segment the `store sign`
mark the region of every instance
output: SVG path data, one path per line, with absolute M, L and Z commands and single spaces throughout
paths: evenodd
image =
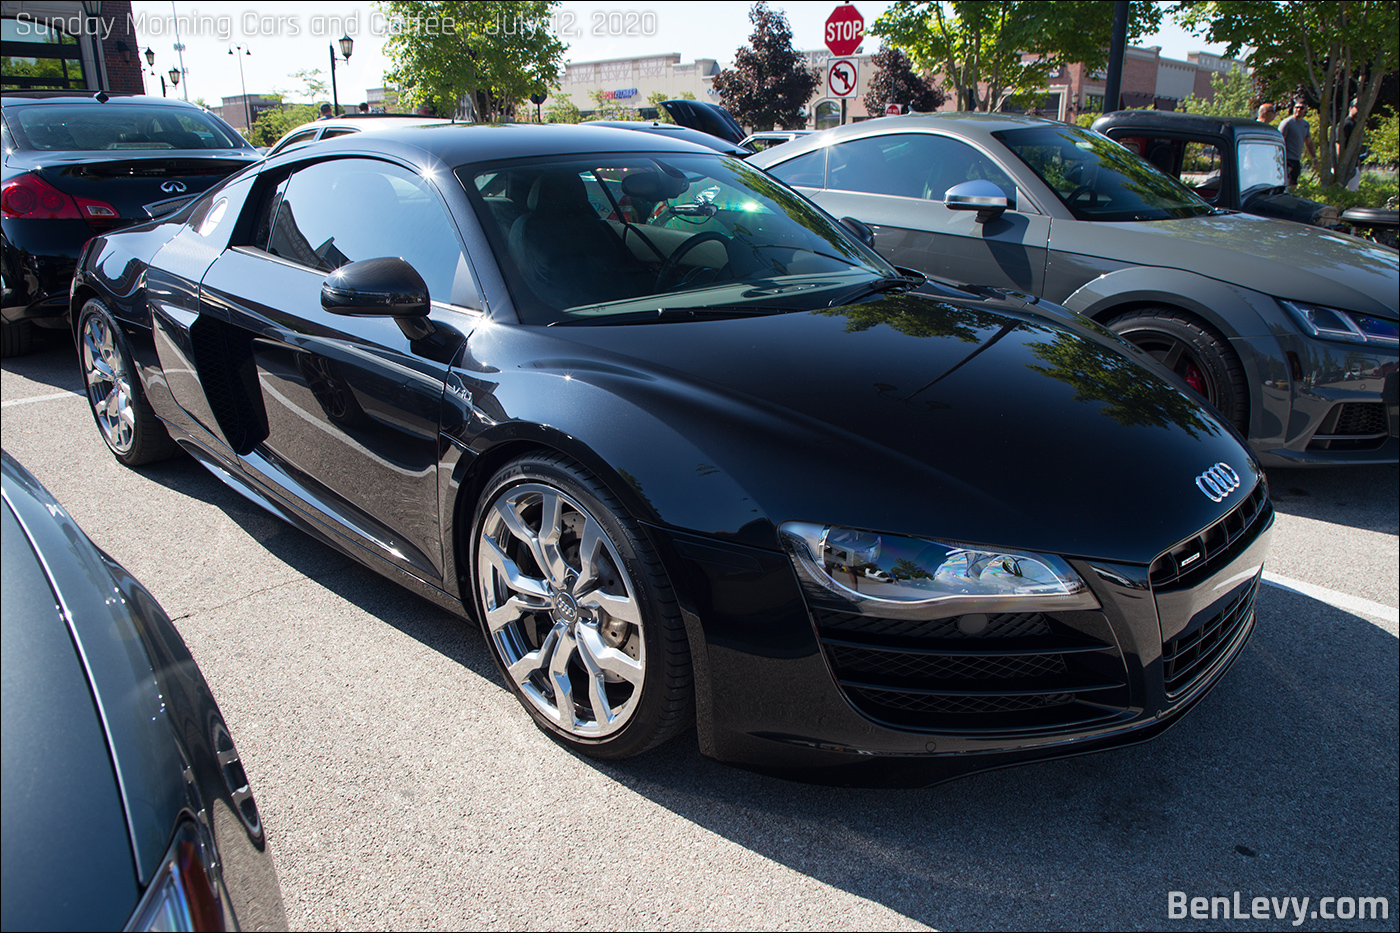
M 604 100 L 624 100 L 633 98 L 640 92 L 635 88 L 629 88 L 610 91 L 605 91 L 601 94 Z

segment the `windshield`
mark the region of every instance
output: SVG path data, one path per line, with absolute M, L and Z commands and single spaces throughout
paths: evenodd
M 23 148 L 48 151 L 248 149 L 249 145 L 220 122 L 193 108 L 118 104 L 83 104 L 48 104 L 18 108 L 16 135 L 20 136 Z
M 1052 124 L 993 134 L 1046 183 L 1078 220 L 1116 221 L 1149 220 L 1198 216 L 1211 213 L 1212 207 L 1179 182 L 1106 137 L 1073 126 Z
M 1266 140 L 1241 140 L 1238 149 L 1240 191 L 1242 195 L 1253 189 L 1286 187 L 1286 167 L 1283 143 Z
M 853 239 L 806 200 L 739 160 L 717 155 L 674 153 L 652 155 L 629 153 L 522 160 L 464 167 L 457 170 L 498 258 L 522 321 L 529 324 L 608 323 L 607 319 L 650 313 L 655 319 L 674 309 L 755 313 L 823 308 L 856 286 L 884 280 L 896 274 L 878 255 Z

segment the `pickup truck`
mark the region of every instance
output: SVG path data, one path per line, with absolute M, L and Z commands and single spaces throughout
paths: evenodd
M 1163 111 L 1119 111 L 1099 117 L 1092 127 L 1178 179 L 1216 207 L 1344 231 L 1370 231 L 1370 238 L 1394 247 L 1400 213 L 1393 209 L 1351 208 L 1339 216 L 1337 209 L 1287 193 L 1283 136 L 1275 127 L 1245 118 L 1228 118 Z

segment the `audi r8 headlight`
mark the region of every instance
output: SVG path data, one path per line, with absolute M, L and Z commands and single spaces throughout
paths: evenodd
M 966 545 L 955 542 L 877 533 L 849 528 L 790 521 L 779 528 L 781 537 L 810 600 L 827 607 L 865 614 L 931 618 L 977 612 L 1006 612 L 1093 609 L 1100 605 L 1081 578 L 1063 559 L 1053 555 Z
M 1286 301 L 1280 303 L 1298 320 L 1305 332 L 1318 337 L 1356 343 L 1394 347 L 1400 346 L 1400 325 L 1395 321 L 1309 304 Z

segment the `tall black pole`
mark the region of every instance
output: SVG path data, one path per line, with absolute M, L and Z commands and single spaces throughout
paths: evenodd
M 1126 45 L 1126 35 L 1129 12 L 1129 0 L 1115 0 L 1109 65 L 1107 75 L 1103 112 L 1109 113 L 1120 109 L 1122 71 Z
M 333 100 L 333 115 L 340 116 L 340 109 L 338 103 L 338 96 L 336 86 L 336 51 L 334 45 L 332 44 L 328 46 L 330 53 L 330 62 L 332 82 Z

